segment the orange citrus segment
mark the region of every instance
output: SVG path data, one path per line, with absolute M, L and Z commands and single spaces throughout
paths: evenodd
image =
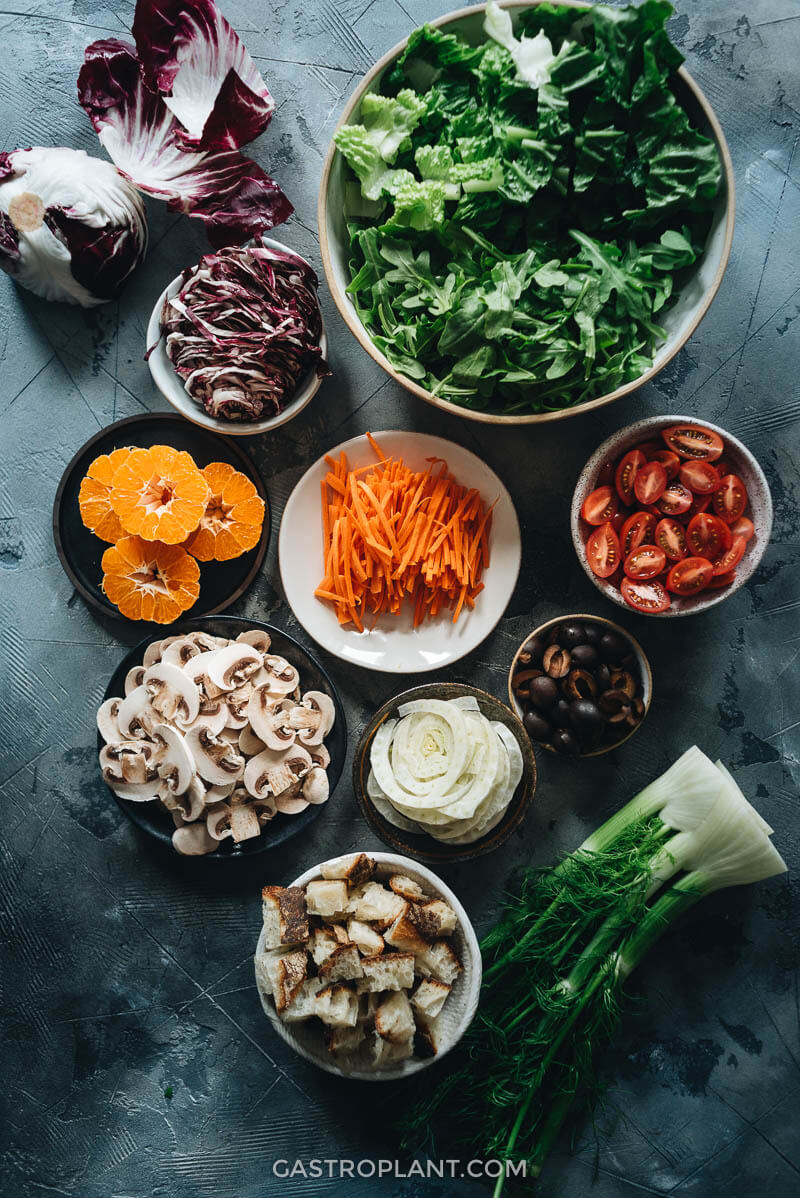
M 102 588 L 107 597 L 128 619 L 171 623 L 195 603 L 199 595 L 200 568 L 181 546 L 167 545 L 132 536 L 125 537 L 104 552 L 101 564 L 103 572 Z
M 210 494 L 198 528 L 185 543 L 186 550 L 200 561 L 226 561 L 237 557 L 256 546 L 260 538 L 264 520 L 265 506 L 252 481 L 227 463 L 219 462 L 209 464 L 202 473 L 210 489 Z
M 167 446 L 156 445 L 149 449 L 134 449 L 114 473 L 110 497 L 112 507 L 126 533 L 139 536 L 148 541 L 158 541 L 177 546 L 197 528 L 205 509 L 210 487 L 189 454 Z
M 118 517 L 112 508 L 110 495 L 113 476 L 119 466 L 127 460 L 131 452 L 130 448 L 122 448 L 113 451 L 110 455 L 101 455 L 93 461 L 81 483 L 79 494 L 79 509 L 83 524 L 102 540 L 114 543 L 123 535 L 123 529 Z

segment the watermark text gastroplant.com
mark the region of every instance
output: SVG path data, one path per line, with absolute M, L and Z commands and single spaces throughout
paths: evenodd
M 309 1158 L 305 1159 L 277 1159 L 272 1164 L 272 1175 L 279 1179 L 362 1179 L 379 1178 L 402 1179 L 496 1179 L 502 1176 L 510 1178 L 526 1178 L 526 1160 L 513 1161 L 494 1159 L 476 1159 L 467 1161 L 455 1159 L 402 1162 L 390 1159 Z

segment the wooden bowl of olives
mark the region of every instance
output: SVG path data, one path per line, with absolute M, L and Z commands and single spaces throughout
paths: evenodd
M 510 705 L 522 721 L 532 741 L 563 756 L 583 757 L 600 755 L 618 747 L 638 730 L 649 709 L 653 690 L 650 666 L 640 644 L 622 627 L 602 617 L 582 614 L 556 617 L 533 630 L 518 649 L 511 664 L 508 686 Z

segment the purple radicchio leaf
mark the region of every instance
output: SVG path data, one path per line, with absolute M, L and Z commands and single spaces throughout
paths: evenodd
M 5 213 L 0 212 L 0 256 L 13 261 L 19 258 L 19 239 L 13 223 Z M 8 152 L 1 152 L 0 157 L 0 181 L 4 180 L 14 174 L 14 169 Z
M 294 209 L 280 188 L 258 165 L 235 150 L 189 151 L 182 148 L 181 127 L 159 94 L 145 82 L 134 47 L 115 38 L 93 42 L 85 51 L 85 60 L 78 79 L 78 97 L 109 155 L 122 175 L 143 191 L 167 201 L 170 209 L 196 217 L 205 222 L 209 239 L 214 246 L 242 242 L 285 221 Z
M 119 292 L 142 258 L 147 239 L 143 227 L 138 233 L 130 229 L 108 227 L 98 228 L 90 226 L 60 207 L 49 207 L 45 215 L 45 223 L 66 245 L 70 252 L 71 272 L 75 279 L 100 300 L 112 300 Z
M 133 23 L 133 34 L 144 75 L 149 86 L 161 94 L 165 104 L 180 124 L 176 134 L 181 145 L 190 150 L 237 149 L 257 137 L 267 127 L 274 108 L 274 102 L 257 68 L 233 29 L 211 0 L 138 0 Z

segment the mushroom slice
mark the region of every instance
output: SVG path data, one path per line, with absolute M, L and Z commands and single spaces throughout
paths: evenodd
M 212 661 L 218 650 L 215 646 L 213 650 L 205 651 L 190 659 L 183 668 L 184 672 L 200 689 L 202 694 L 208 701 L 213 701 L 219 698 L 224 694 L 223 690 L 212 683 L 209 676 L 209 672 Z
M 275 800 L 278 813 L 290 815 L 299 814 L 309 806 L 309 801 L 293 793 L 276 796 Z
M 253 691 L 248 704 L 247 714 L 254 733 L 263 741 L 267 748 L 278 750 L 289 747 L 296 741 L 296 732 L 287 726 L 288 717 L 287 704 L 290 710 L 294 703 L 284 700 L 275 701 L 275 696 L 271 694 L 266 687 L 259 687 Z
M 99 755 L 99 760 L 104 780 L 111 785 L 123 784 L 138 785 L 154 783 L 153 798 L 158 788 L 158 772 L 155 764 L 156 746 L 149 742 L 140 739 L 121 741 L 105 745 Z
M 130 740 L 135 738 L 150 739 L 156 723 L 160 722 L 158 713 L 153 709 L 147 689 L 143 686 L 139 686 L 134 690 L 120 703 L 116 717 L 119 730 L 123 739 Z
M 246 791 L 255 798 L 263 798 L 269 794 L 277 796 L 291 789 L 302 778 L 306 776 L 312 767 L 311 757 L 305 749 L 298 745 L 294 745 L 280 752 L 267 748 L 248 762 L 244 772 L 244 783 Z
M 162 787 L 158 793 L 165 808 L 172 813 L 180 815 L 182 823 L 188 823 L 199 819 L 205 809 L 206 792 L 202 781 L 195 775 L 186 791 L 179 795 L 173 794 L 166 782 L 162 783 Z
M 233 746 L 226 741 L 209 733 L 206 728 L 193 728 L 186 736 L 187 747 L 193 755 L 198 773 L 208 782 L 215 784 L 222 784 L 240 779 L 244 773 L 245 759 L 237 753 Z
M 228 692 L 240 687 L 262 666 L 262 655 L 250 645 L 235 642 L 223 649 L 219 649 L 214 655 L 209 667 L 209 678 L 212 684 L 224 691 Z
M 143 665 L 145 669 L 157 663 L 161 658 L 163 642 L 165 638 L 149 643 L 144 652 L 143 659 Z
M 218 735 L 225 729 L 228 718 L 228 708 L 222 699 L 206 700 L 201 693 L 200 711 L 195 720 L 187 726 L 179 721 L 179 725 L 184 733 L 194 728 L 205 727 L 214 735 Z
M 131 668 L 126 675 L 124 686 L 124 692 L 126 697 L 130 695 L 133 691 L 142 685 L 145 669 L 144 665 L 138 665 Z
M 263 655 L 267 654 L 271 643 L 271 639 L 269 635 L 265 630 L 259 629 L 251 629 L 239 634 L 236 638 L 236 642 L 250 645 Z
M 195 822 L 178 828 L 173 832 L 172 843 L 177 852 L 183 855 L 204 855 L 215 850 L 218 842 L 209 835 L 204 822 Z
M 300 704 L 294 706 L 288 715 L 287 725 L 296 731 L 301 742 L 306 745 L 319 745 L 331 729 L 335 718 L 335 710 L 333 702 L 328 695 L 317 691 L 310 691 L 304 695 Z
M 231 804 L 231 832 L 233 840 L 238 843 L 251 838 L 256 837 L 260 834 L 261 828 L 257 814 L 249 802 L 236 801 Z
M 206 814 L 206 828 L 209 835 L 218 842 L 232 835 L 232 810 L 230 805 L 226 803 L 220 803 Z
M 277 807 L 275 797 L 270 794 L 262 798 L 251 800 L 250 805 L 251 809 L 256 812 L 260 825 L 263 826 L 271 820 L 277 813 Z
M 331 758 L 328 750 L 324 744 L 311 747 L 309 749 L 313 764 L 323 769 L 327 769 L 330 764 Z
M 227 716 L 226 721 L 227 727 L 239 731 L 248 726 L 249 720 L 247 709 L 249 700 L 253 689 L 251 684 L 248 680 L 243 685 L 228 693 L 226 697 L 227 709 Z
M 117 797 L 134 802 L 145 802 L 152 801 L 160 795 L 156 781 L 142 784 L 108 783 L 109 787 Z
M 196 684 L 183 669 L 161 662 L 149 667 L 144 676 L 144 685 L 150 697 L 151 704 L 165 720 L 178 723 L 184 726 L 191 724 L 199 715 L 200 693 Z
M 196 775 L 195 761 L 186 746 L 184 738 L 179 731 L 167 724 L 161 723 L 156 725 L 153 732 L 154 738 L 162 742 L 164 747 L 159 759 L 158 772 L 173 795 L 182 795 L 188 790 Z
M 299 672 L 282 656 L 266 654 L 263 660 L 264 667 L 270 678 L 270 689 L 274 694 L 287 695 L 291 694 L 299 684 Z
M 176 638 L 162 653 L 161 659 L 163 663 L 173 665 L 182 668 L 193 658 L 201 654 L 204 650 L 189 635 Z
M 230 782 L 215 785 L 211 785 L 206 788 L 205 801 L 207 806 L 221 802 L 226 800 L 230 797 L 237 785 L 235 781 L 231 780 Z
M 100 734 L 107 743 L 114 741 L 122 741 L 124 738 L 118 726 L 117 717 L 122 700 L 116 696 L 104 701 L 97 713 L 97 726 Z
M 201 630 L 196 630 L 187 634 L 183 639 L 187 639 L 197 646 L 201 653 L 211 652 L 228 643 L 227 639 L 214 636 Z
M 241 730 L 238 740 L 238 746 L 241 753 L 248 757 L 257 756 L 265 747 L 264 743 L 256 735 L 248 724 Z
M 326 802 L 330 793 L 328 777 L 324 769 L 315 766 L 309 772 L 302 786 L 302 795 L 309 803 L 317 805 Z

